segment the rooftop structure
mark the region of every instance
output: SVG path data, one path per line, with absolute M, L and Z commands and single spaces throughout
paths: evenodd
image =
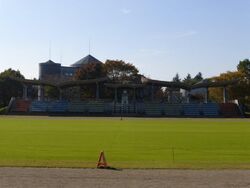
M 69 66 L 63 66 L 59 63 L 56 63 L 51 60 L 46 61 L 48 62 L 40 63 L 39 66 L 39 80 L 51 80 L 58 81 L 67 80 L 71 80 L 77 70 L 78 69 L 84 65 L 91 63 L 103 63 L 91 55 L 87 55 L 87 56 L 81 59 L 75 63 L 68 67 Z

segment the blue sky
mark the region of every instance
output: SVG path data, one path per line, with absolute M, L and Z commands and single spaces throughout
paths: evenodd
M 89 39 L 91 43 L 91 54 L 103 62 L 107 59 L 120 59 L 132 63 L 138 67 L 141 73 L 155 79 L 170 80 L 178 72 L 182 78 L 189 73 L 193 76 L 200 71 L 206 77 L 216 76 L 221 72 L 234 71 L 239 61 L 250 57 L 250 0 L 121 0 L 14 0 L 0 0 L 0 71 L 9 68 L 18 69 L 28 78 L 38 77 L 38 63 L 49 60 L 49 47 L 51 42 L 51 59 L 56 62 L 60 62 L 64 65 L 70 65 L 89 53 Z

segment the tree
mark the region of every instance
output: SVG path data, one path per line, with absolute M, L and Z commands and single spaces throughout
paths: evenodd
M 237 70 L 244 73 L 248 78 L 249 80 L 250 76 L 250 63 L 249 59 L 245 59 L 245 60 L 239 62 L 239 64 L 237 66 Z
M 4 106 L 3 101 L 3 91 L 4 85 L 4 81 L 0 79 L 0 107 L 3 107 Z
M 228 87 L 228 92 L 229 100 L 232 100 L 237 99 L 242 103 L 249 103 L 250 101 L 250 97 L 249 99 L 250 93 L 250 85 L 245 78 L 245 74 L 243 72 L 239 71 L 234 71 L 236 72 L 229 72 L 220 74 L 220 76 L 212 78 L 211 80 L 216 81 L 225 81 L 234 80 L 238 80 L 240 81 L 236 84 L 232 85 Z M 221 102 L 222 100 L 223 93 L 222 92 L 222 88 L 210 88 L 209 90 L 210 98 L 218 102 Z
M 1 89 L 0 96 L 0 105 L 3 106 L 7 106 L 11 98 L 12 97 L 16 97 L 21 96 L 22 92 L 22 86 L 19 82 L 9 79 L 10 77 L 24 79 L 24 76 L 18 70 L 16 71 L 12 69 L 8 69 L 1 73 L 0 74 L 0 81 L 1 79 L 0 88 Z
M 59 93 L 59 92 L 58 88 L 51 86 L 45 86 L 44 88 L 45 96 L 49 98 L 50 99 L 58 99 Z
M 95 79 L 103 77 L 107 76 L 106 75 L 106 74 L 103 64 L 99 63 L 89 63 L 84 65 L 76 72 L 75 77 L 76 80 L 80 80 Z
M 196 83 L 202 81 L 203 79 L 202 73 L 200 71 L 194 78 L 194 80 Z
M 20 72 L 19 70 L 16 71 L 12 69 L 8 69 L 4 71 L 5 72 L 0 73 L 0 79 L 3 79 L 1 80 L 11 77 L 23 79 L 25 78 Z
M 186 78 L 183 79 L 185 80 L 191 80 L 192 78 L 190 74 L 188 73 L 186 77 Z
M 186 77 L 183 79 L 183 83 L 190 84 L 194 83 L 193 82 L 193 80 L 190 74 L 188 73 Z
M 81 80 L 96 79 L 104 77 L 106 77 L 106 72 L 103 64 L 101 63 L 89 63 L 84 65 L 76 72 L 74 80 Z M 96 84 L 90 84 L 92 85 L 81 86 L 80 92 L 82 98 L 94 98 L 96 94 Z M 98 87 L 103 88 L 102 84 Z M 101 88 L 100 91 L 103 91 Z M 102 96 L 102 93 L 101 94 Z
M 117 81 L 128 80 L 132 80 L 136 79 L 137 76 L 139 72 L 137 68 L 132 64 L 128 63 L 123 62 L 125 61 L 119 60 L 107 60 L 104 65 L 105 69 L 106 72 L 108 77 L 112 80 Z
M 178 73 L 177 72 L 174 78 L 173 77 L 173 82 L 181 82 L 181 80 Z
M 203 80 L 202 74 L 200 71 L 193 79 L 189 73 L 186 77 L 185 79 L 184 77 L 183 83 L 190 84 L 188 85 L 193 85 Z

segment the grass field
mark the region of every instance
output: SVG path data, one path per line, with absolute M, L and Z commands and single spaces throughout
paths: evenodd
M 119 168 L 223 168 L 250 168 L 250 119 L 142 119 L 126 118 L 122 121 L 118 118 L 70 118 L 28 117 L 14 117 L 0 116 L 0 166 L 25 166 L 48 167 L 96 167 L 96 163 L 98 159 L 100 151 L 104 150 L 109 165 Z

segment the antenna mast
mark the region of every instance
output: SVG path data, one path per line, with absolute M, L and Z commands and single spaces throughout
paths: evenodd
M 51 60 L 51 41 L 49 41 L 49 60 Z
M 91 48 L 91 40 L 89 38 L 89 54 L 90 56 Z
M 60 50 L 60 63 L 62 63 L 62 50 Z

